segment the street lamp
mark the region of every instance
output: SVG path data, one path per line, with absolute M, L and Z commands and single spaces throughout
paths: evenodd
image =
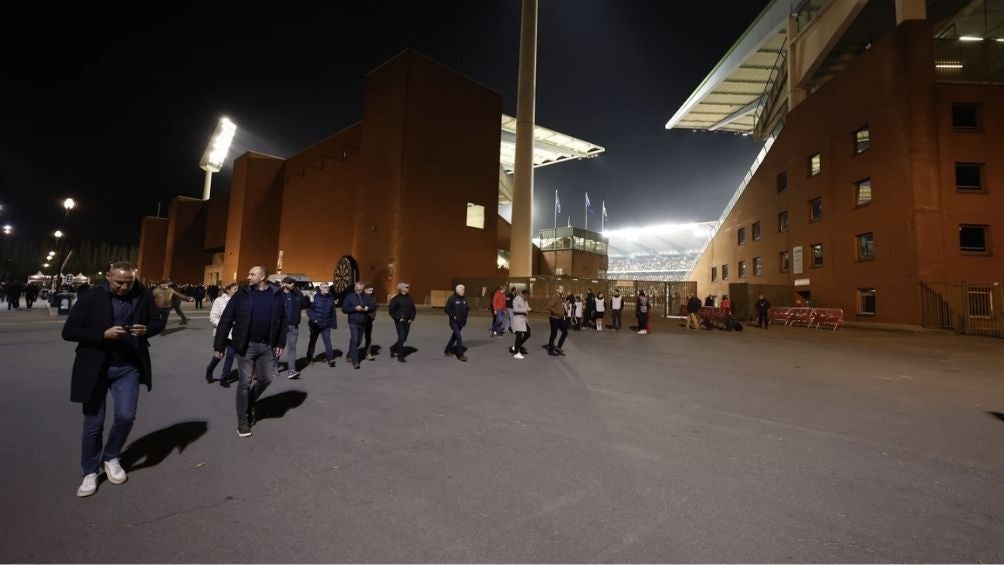
M 65 210 L 65 214 L 64 219 L 68 217 L 69 211 L 75 207 L 75 201 L 71 198 L 66 198 L 63 203 L 63 206 Z
M 200 168 L 206 172 L 203 196 L 203 200 L 208 200 L 210 196 L 212 174 L 221 170 L 228 153 L 230 145 L 236 133 L 236 125 L 224 116 L 219 122 L 207 147 L 200 161 Z
M 5 224 L 2 228 L 4 234 L 6 235 L 10 235 L 13 231 L 13 226 L 9 225 L 10 224 Z
M 53 235 L 58 240 L 64 236 L 64 234 L 62 231 L 58 230 L 56 230 Z

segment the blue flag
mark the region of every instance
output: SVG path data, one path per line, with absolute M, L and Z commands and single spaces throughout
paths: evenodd
M 592 209 L 588 193 L 585 193 L 585 204 L 586 208 L 590 213 L 594 213 L 593 209 Z
M 557 189 L 555 191 L 555 212 L 557 213 L 561 213 L 561 209 L 560 202 Z

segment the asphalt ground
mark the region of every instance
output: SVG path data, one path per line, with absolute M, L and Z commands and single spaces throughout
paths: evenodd
M 1004 562 L 1004 340 L 847 329 L 836 332 L 803 328 L 748 329 L 741 333 L 685 331 L 679 321 L 658 320 L 654 333 L 571 331 L 563 358 L 548 357 L 540 347 L 548 332 L 545 318 L 533 318 L 528 359 L 515 361 L 505 351 L 511 340 L 488 337 L 488 316 L 475 316 L 466 329 L 469 363 L 441 356 L 450 329 L 440 311 L 421 310 L 409 343 L 416 350 L 403 365 L 387 357 L 394 326 L 382 312 L 373 333 L 381 354 L 355 371 L 341 358 L 336 366 L 310 365 L 299 380 L 276 379 L 261 401 L 253 438 L 237 438 L 233 389 L 204 383 L 211 345 L 206 310 L 182 328 L 172 313 L 169 334 L 153 339 L 154 388 L 144 391 L 126 455 L 129 482 L 117 487 L 103 480 L 95 496 L 78 500 L 81 407 L 68 401 L 73 345 L 60 340 L 61 319 L 35 312 L 0 312 L 1 451 L 6 462 L 0 496 L 0 562 Z M 342 317 L 335 346 L 344 350 L 349 339 Z

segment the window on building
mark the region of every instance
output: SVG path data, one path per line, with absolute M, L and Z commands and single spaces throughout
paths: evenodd
M 987 253 L 988 249 L 988 226 L 984 225 L 964 225 L 959 225 L 959 231 L 960 251 L 967 253 Z
M 968 312 L 970 317 L 983 318 L 991 318 L 993 314 L 993 297 L 992 293 L 986 290 L 968 290 Z
M 737 245 L 744 245 L 746 241 L 746 233 L 744 227 L 740 227 L 737 231 Z
M 466 225 L 473 228 L 484 229 L 485 217 L 485 207 L 483 206 L 472 203 L 467 203 L 467 208 Z
M 761 257 L 754 257 L 753 262 L 754 276 L 763 276 L 763 263 Z
M 821 154 L 817 153 L 809 157 L 808 164 L 808 176 L 813 177 L 819 175 L 821 172 Z
M 744 261 L 739 261 L 738 264 L 738 275 L 740 279 L 745 278 L 746 278 L 746 262 Z
M 876 290 L 873 288 L 869 288 L 865 289 L 858 289 L 858 314 L 867 315 L 874 315 L 876 312 Z
M 871 179 L 865 179 L 856 183 L 856 188 L 855 192 L 856 204 L 859 207 L 869 205 L 872 200 L 872 194 Z
M 711 267 L 711 281 L 714 282 L 717 280 L 717 267 Z
M 729 267 L 727 264 L 723 264 L 721 269 L 722 275 L 722 280 L 728 280 L 729 274 Z
M 812 244 L 811 247 L 812 262 L 811 264 L 813 268 L 819 268 L 823 266 L 823 247 L 822 243 Z
M 754 222 L 752 225 L 752 231 L 753 241 L 757 241 L 761 239 L 761 226 L 760 222 Z
M 870 146 L 870 132 L 867 126 L 855 132 L 855 154 L 861 154 L 869 150 Z
M 983 165 L 979 163 L 955 163 L 956 189 L 962 192 L 978 192 L 983 190 L 982 179 L 982 173 Z
M 788 180 L 787 171 L 778 174 L 776 183 L 777 193 L 782 193 L 787 191 L 788 187 Z
M 864 233 L 856 236 L 857 242 L 857 261 L 868 261 L 874 259 L 874 238 L 873 233 Z
M 788 273 L 790 270 L 790 252 L 786 250 L 781 252 L 779 258 L 779 269 L 781 273 Z
M 778 214 L 778 231 L 783 233 L 788 231 L 789 226 L 788 217 L 788 211 L 784 211 Z
M 952 123 L 954 131 L 979 131 L 980 127 L 980 105 L 973 103 L 952 103 Z
M 815 198 L 809 201 L 810 222 L 816 222 L 821 220 L 822 216 L 822 207 L 821 198 Z

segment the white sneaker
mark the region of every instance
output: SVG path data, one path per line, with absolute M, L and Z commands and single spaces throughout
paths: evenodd
M 118 485 L 127 481 L 127 475 L 121 466 L 118 458 L 104 462 L 104 469 L 109 481 L 113 484 Z
M 84 476 L 82 482 L 77 491 L 76 496 L 79 497 L 87 497 L 92 495 L 96 492 L 97 484 L 97 473 L 92 473 Z
M 522 355 L 523 354 L 518 352 L 512 357 L 515 359 L 522 359 L 526 358 Z
M 647 334 L 647 330 L 640 330 L 636 332 L 637 334 L 642 335 Z

